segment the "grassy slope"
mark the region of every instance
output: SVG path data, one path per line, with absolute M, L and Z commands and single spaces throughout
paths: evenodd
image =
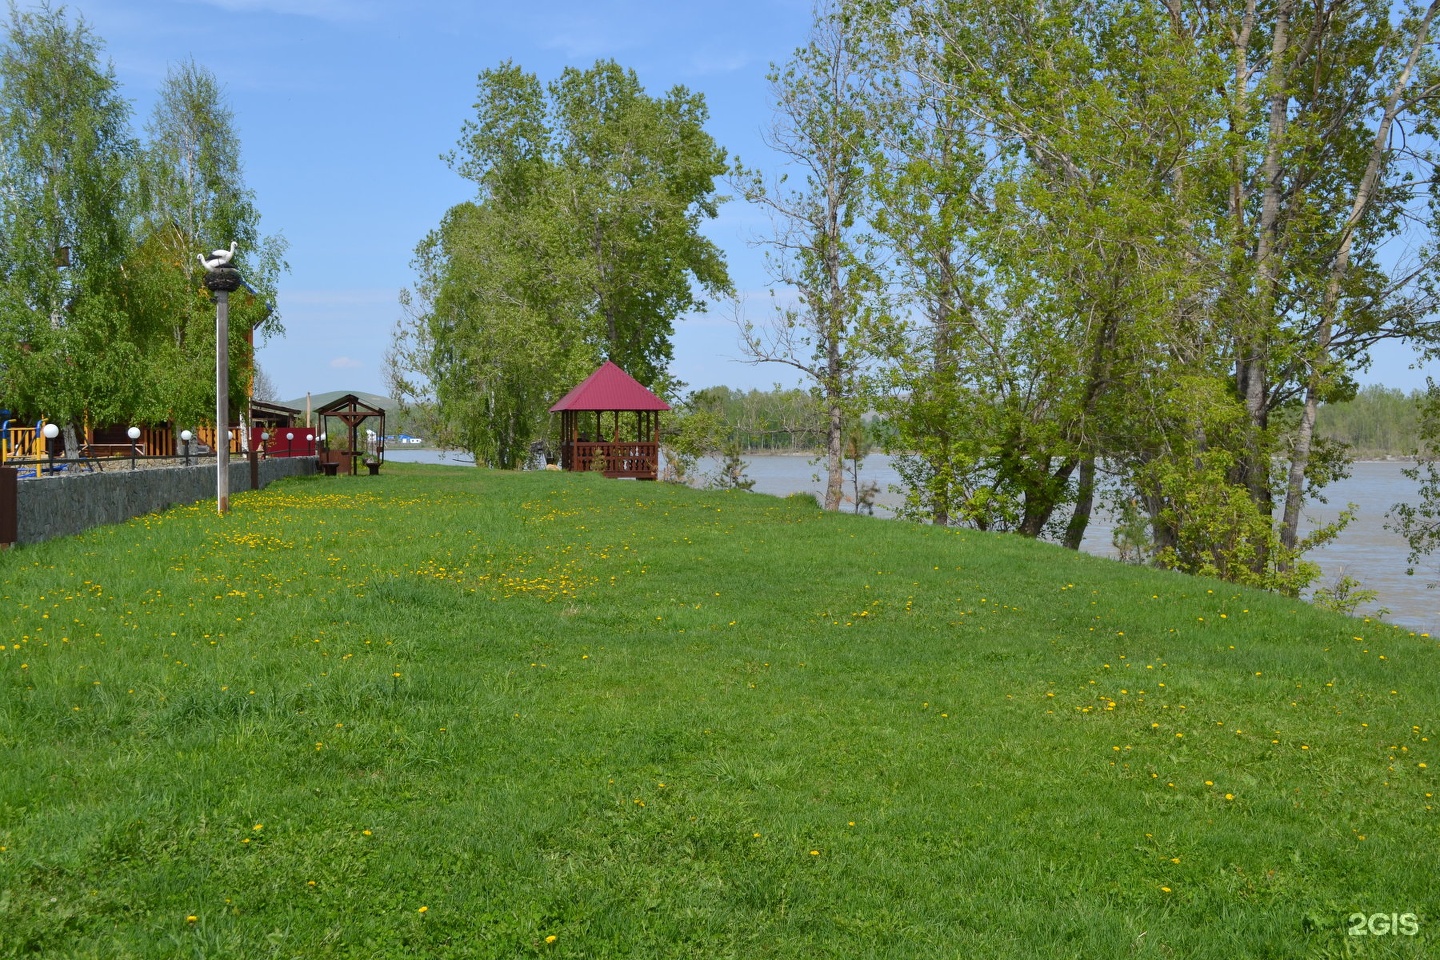
M 1 556 L 0 694 L 0 956 L 763 957 L 1424 956 L 1440 936 L 1434 789 L 1440 656 L 1432 639 L 1222 585 L 1132 568 L 1017 539 L 821 514 L 800 502 L 543 473 L 518 475 L 390 464 L 383 476 L 289 481 L 236 499 L 229 519 L 192 507 Z M 1350 913 L 1418 913 L 1419 936 L 1347 936 Z

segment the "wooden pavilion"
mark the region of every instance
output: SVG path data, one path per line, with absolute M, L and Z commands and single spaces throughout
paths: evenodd
M 600 470 L 608 477 L 654 480 L 658 479 L 660 414 L 672 408 L 614 363 L 608 360 L 551 408 L 550 413 L 561 413 L 561 467 L 568 471 Z
M 336 463 L 336 468 L 326 468 L 326 473 L 338 472 L 344 474 L 355 474 L 360 458 L 374 459 L 375 464 L 369 472 L 376 473 L 383 458 L 386 413 L 384 409 L 366 404 L 353 394 L 347 394 L 315 410 L 323 445 L 320 455 L 322 465 Z M 378 418 L 378 428 L 374 431 L 376 439 L 373 448 L 361 439 L 360 424 L 367 419 Z M 329 433 L 327 422 L 331 419 L 339 419 L 345 426 L 343 434 L 337 438 Z

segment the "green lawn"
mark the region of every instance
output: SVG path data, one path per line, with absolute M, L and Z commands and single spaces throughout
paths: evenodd
M 1440 954 L 1436 797 L 1440 653 L 1434 638 L 1210 581 L 1144 570 L 1013 538 L 820 513 L 812 503 L 542 472 L 521 474 L 390 464 L 380 477 L 292 480 L 237 498 L 227 519 L 203 503 L 0 557 L 0 957 L 784 957 L 1200 957 L 1423 956 Z M 1418 933 L 1352 934 L 1356 915 L 1414 914 Z

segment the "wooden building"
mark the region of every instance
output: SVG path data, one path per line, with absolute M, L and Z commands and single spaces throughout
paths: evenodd
M 601 471 L 605 476 L 654 480 L 658 479 L 660 414 L 672 408 L 616 365 L 608 360 L 551 408 L 550 413 L 561 413 L 561 468 L 570 471 Z
M 368 464 L 371 474 L 376 474 L 383 459 L 386 413 L 384 409 L 366 403 L 353 394 L 346 394 L 317 409 L 315 413 L 321 438 L 320 463 L 327 474 L 355 474 L 362 459 Z M 376 421 L 374 429 L 367 428 L 365 437 L 361 435 L 361 424 L 372 417 Z M 331 420 L 339 420 L 341 427 L 337 434 Z

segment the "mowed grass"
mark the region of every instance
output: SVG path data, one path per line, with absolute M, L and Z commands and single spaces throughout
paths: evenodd
M 1429 956 L 1440 952 L 1435 775 L 1440 653 L 1433 638 L 1225 585 L 1121 565 L 1014 538 L 820 513 L 812 503 L 577 476 L 392 465 L 379 477 L 292 480 L 236 499 L 227 519 L 203 504 L 0 555 L 0 957 L 1185 957 Z M 1418 933 L 1354 934 L 1354 915 L 1415 913 Z

